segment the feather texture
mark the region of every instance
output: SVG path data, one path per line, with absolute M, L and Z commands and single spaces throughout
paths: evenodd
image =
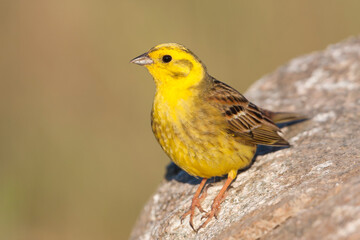
M 287 146 L 290 144 L 279 134 L 281 131 L 266 113 L 270 113 L 270 111 L 263 110 L 259 108 L 254 104 L 250 102 L 241 94 L 233 88 L 224 83 L 212 78 L 212 87 L 209 88 L 208 99 L 209 102 L 221 110 L 228 123 L 226 131 L 234 137 L 238 139 L 238 141 L 253 144 L 281 146 Z

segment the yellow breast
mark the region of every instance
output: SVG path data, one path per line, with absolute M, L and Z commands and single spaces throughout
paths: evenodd
M 219 110 L 209 105 L 200 99 L 194 88 L 187 91 L 168 91 L 164 92 L 160 90 L 156 93 L 153 106 L 152 115 L 152 128 L 155 136 L 163 149 L 174 162 L 177 165 L 183 169 L 191 175 L 206 178 L 225 175 L 232 170 L 237 170 L 245 167 L 249 165 L 257 147 L 253 145 L 249 146 L 238 142 L 225 131 L 225 126 L 226 122 Z

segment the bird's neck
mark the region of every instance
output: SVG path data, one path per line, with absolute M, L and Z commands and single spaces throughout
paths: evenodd
M 198 96 L 202 88 L 202 86 L 206 80 L 205 73 L 198 73 L 196 74 L 189 74 L 187 77 L 179 79 L 172 79 L 161 81 L 155 81 L 156 85 L 156 93 L 155 98 L 162 102 L 162 104 L 166 104 L 172 107 L 176 107 L 181 101 L 192 101 L 190 99 Z
M 184 85 L 179 86 L 173 85 L 162 86 L 158 84 L 155 96 L 153 106 L 153 111 L 161 115 L 160 117 L 168 119 L 166 120 L 176 121 L 187 115 L 192 113 L 194 107 L 198 101 L 197 100 L 201 95 L 203 89 L 202 85 L 204 80 L 198 82 L 198 84 L 190 86 L 184 87 Z

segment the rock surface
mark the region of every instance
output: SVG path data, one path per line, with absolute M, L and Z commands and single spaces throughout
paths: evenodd
M 268 109 L 301 112 L 311 116 L 311 120 L 283 128 L 284 134 L 293 147 L 258 155 L 252 167 L 240 173 L 229 190 L 217 220 L 213 219 L 205 228 L 196 233 L 189 226 L 187 217 L 182 225 L 179 218 L 189 208 L 192 197 L 197 187 L 198 180 L 175 168 L 169 167 L 167 179 L 162 182 L 155 193 L 146 205 L 133 230 L 131 239 L 314 239 L 360 239 L 360 37 L 355 37 L 331 46 L 322 52 L 318 52 L 297 58 L 255 83 L 245 95 L 257 105 Z M 211 203 L 225 181 L 221 180 L 213 183 L 208 190 L 208 195 L 202 205 L 206 210 L 210 209 Z M 199 227 L 201 215 L 198 211 L 194 221 L 195 225 Z

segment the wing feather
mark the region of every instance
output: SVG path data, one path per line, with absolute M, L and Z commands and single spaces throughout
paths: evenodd
M 281 131 L 267 115 L 264 111 L 249 101 L 237 91 L 231 87 L 213 78 L 213 84 L 209 91 L 208 100 L 210 103 L 220 109 L 227 120 L 227 132 L 240 141 L 253 144 L 267 145 L 286 146 L 290 144 L 279 134 Z

